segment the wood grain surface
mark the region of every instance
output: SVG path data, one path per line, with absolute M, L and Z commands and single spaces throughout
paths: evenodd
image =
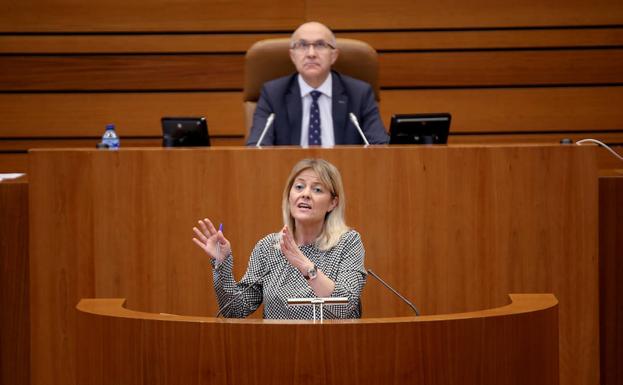
M 35 150 L 30 153 L 31 223 L 32 296 L 33 383 L 74 383 L 76 318 L 73 308 L 81 297 L 126 297 L 130 308 L 144 311 L 206 316 L 216 312 L 209 262 L 191 242 L 191 229 L 198 218 L 208 217 L 225 224 L 225 232 L 234 246 L 236 278 L 243 274 L 248 256 L 258 238 L 281 227 L 279 196 L 290 167 L 302 157 L 319 156 L 338 165 L 345 179 L 348 223 L 360 232 L 366 248 L 366 264 L 419 306 L 425 315 L 461 312 L 501 306 L 508 292 L 552 292 L 560 300 L 560 366 L 562 383 L 596 384 L 599 376 L 598 334 L 597 187 L 595 148 L 556 146 L 454 146 L 446 147 L 400 147 L 313 149 L 263 149 L 215 148 L 200 150 L 123 149 L 118 152 L 99 152 L 92 150 Z M 409 316 L 409 308 L 389 294 L 381 285 L 370 278 L 363 293 L 365 317 Z
M 121 383 L 129 385 L 150 383 L 173 384 L 227 383 L 232 384 L 376 384 L 380 383 L 473 384 L 558 384 L 558 317 L 555 297 L 550 294 L 515 295 L 510 305 L 478 312 L 433 316 L 394 318 L 371 318 L 353 321 L 328 321 L 322 325 L 307 321 L 226 320 L 203 317 L 189 317 L 136 312 L 122 308 L 123 299 L 83 299 L 78 305 L 78 381 L 82 384 L 100 384 Z
M 116 122 L 120 137 L 160 137 L 160 118 L 164 116 L 206 116 L 211 137 L 246 136 L 248 128 L 244 126 L 242 96 L 241 92 L 218 92 L 180 93 L 166 92 L 162 93 L 108 93 L 0 94 L 0 116 L 4 122 L 0 126 L 0 149 L 8 149 L 4 142 L 13 138 L 29 139 L 48 138 L 67 139 L 101 136 L 105 123 Z M 405 113 L 450 112 L 452 116 L 451 133 L 509 134 L 558 132 L 569 134 L 576 132 L 610 132 L 623 134 L 623 112 L 616 101 L 623 99 L 623 87 L 579 87 L 476 89 L 397 90 L 381 91 L 380 111 L 385 127 L 389 128 L 391 115 Z
M 29 297 L 30 287 L 29 276 L 28 231 L 29 225 L 28 184 L 25 176 L 15 180 L 0 181 L 0 310 L 0 366 L 0 385 L 30 385 L 30 320 Z
M 403 31 L 381 30 L 369 32 L 338 31 L 337 36 L 365 41 L 381 52 L 395 50 L 411 51 L 461 49 L 479 50 L 492 49 L 545 49 L 607 47 L 620 47 L 623 43 L 623 28 L 615 26 L 607 28 L 596 27 L 592 28 L 528 29 L 519 31 L 502 29 L 468 30 L 419 30 Z M 56 35 L 52 34 L 20 35 L 0 35 L 0 53 L 29 54 L 124 53 L 244 53 L 256 42 L 265 39 L 290 37 L 289 32 L 277 33 L 268 32 L 260 33 L 185 33 L 169 34 L 163 32 L 151 34 L 115 34 L 111 35 L 83 34 Z
M 623 368 L 620 364 L 623 360 L 623 263 L 620 258 L 623 254 L 623 168 L 616 169 L 601 173 L 599 179 L 599 198 L 600 202 L 599 221 L 600 230 L 599 243 L 600 262 L 599 266 L 600 278 L 600 332 L 601 384 L 606 385 L 622 384 L 623 380 Z
M 261 0 L 209 1 L 192 0 L 181 2 L 172 2 L 165 0 L 136 1 L 129 3 L 122 0 L 108 0 L 90 4 L 77 4 L 69 0 L 59 0 L 53 3 L 42 0 L 28 0 L 13 4 L 8 8 L 9 12 L 0 12 L 0 32 L 57 32 L 62 31 L 85 32 L 129 32 L 152 31 L 216 31 L 273 30 L 277 29 L 290 30 L 305 20 L 305 2 L 299 1 L 277 0 L 268 4 Z
M 270 3 L 254 0 L 220 2 L 192 0 L 178 3 L 156 0 L 127 3 L 120 0 L 110 0 L 87 5 L 77 4 L 69 0 L 58 0 L 52 3 L 41 0 L 29 0 L 13 4 L 0 14 L 0 32 L 99 32 L 199 31 L 204 32 L 235 31 L 290 31 L 305 20 L 321 20 L 337 30 L 343 30 L 483 28 L 500 28 L 534 26 L 576 26 L 623 25 L 622 7 L 619 0 L 597 0 L 589 3 L 578 0 L 551 0 L 547 2 L 528 0 L 505 4 L 484 0 L 477 0 L 467 3 L 454 0 L 443 0 L 435 2 L 414 2 L 407 0 L 391 0 L 381 4 L 373 0 L 317 1 L 290 1 L 280 0 Z
M 91 90 L 108 91 L 227 90 L 241 90 L 243 83 L 243 54 L 188 54 L 170 55 L 148 54 L 138 55 L 114 55 L 8 56 L 0 57 L 0 91 L 84 91 Z M 623 83 L 623 49 L 597 49 L 573 50 L 472 51 L 456 52 L 413 52 L 383 53 L 379 54 L 380 84 L 381 88 L 406 88 L 469 87 L 557 85 L 603 85 Z
M 469 3 L 453 0 L 442 0 L 434 2 L 415 2 L 408 0 L 390 0 L 380 3 L 374 0 L 348 0 L 337 3 L 327 0 L 315 1 L 308 11 L 310 19 L 320 19 L 337 29 L 429 29 L 474 28 L 493 28 L 533 26 L 552 26 L 621 25 L 623 16 L 623 5 L 615 0 L 600 0 L 590 4 L 575 0 L 553 0 L 541 2 L 531 0 L 508 3 L 502 3 L 485 0 L 477 0 Z

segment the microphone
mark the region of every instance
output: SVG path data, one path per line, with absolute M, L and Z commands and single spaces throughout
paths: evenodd
M 410 307 L 415 312 L 416 316 L 420 316 L 420 313 L 416 306 L 402 295 L 398 292 L 370 269 L 366 271 L 380 282 L 388 289 L 391 291 Z
M 260 137 L 257 143 L 256 142 L 256 147 L 259 148 L 261 147 L 261 143 L 268 130 L 274 121 L 275 115 L 274 113 L 271 113 L 268 117 L 265 125 L 262 132 Z
M 355 126 L 357 128 L 358 132 L 363 140 L 366 146 L 369 146 L 369 143 L 362 130 L 360 126 L 357 118 L 355 114 L 351 112 L 350 114 L 349 112 L 349 117 L 351 121 Z
M 218 318 L 224 311 L 230 307 L 233 302 L 237 300 L 249 289 L 254 286 L 267 276 L 270 272 L 270 270 L 268 270 L 251 284 L 242 290 L 231 299 L 222 307 L 220 308 L 215 317 L 216 318 Z

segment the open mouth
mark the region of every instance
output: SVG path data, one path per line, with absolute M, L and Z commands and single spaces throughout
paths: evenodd
M 297 205 L 297 208 L 307 210 L 311 210 L 311 205 L 310 205 L 307 203 L 302 202 Z

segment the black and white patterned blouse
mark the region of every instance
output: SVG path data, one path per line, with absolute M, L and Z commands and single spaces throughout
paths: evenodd
M 223 315 L 232 318 L 243 318 L 254 312 L 264 301 L 264 319 L 313 319 L 313 310 L 311 306 L 288 306 L 287 298 L 314 298 L 315 294 L 307 281 L 298 270 L 289 263 L 279 248 L 279 233 L 272 233 L 260 240 L 252 252 L 247 270 L 240 282 L 236 283 L 232 274 L 233 258 L 230 254 L 213 272 L 215 292 L 221 309 L 244 290 L 243 294 L 223 310 Z M 337 244 L 327 251 L 321 251 L 313 245 L 304 245 L 298 247 L 322 272 L 335 282 L 335 288 L 331 297 L 349 297 L 349 304 L 325 305 L 325 318 L 357 318 L 361 317 L 359 304 L 361 291 L 365 283 L 366 273 L 364 266 L 364 249 L 359 233 L 354 230 L 349 230 L 341 236 Z M 249 288 L 257 280 L 256 284 Z

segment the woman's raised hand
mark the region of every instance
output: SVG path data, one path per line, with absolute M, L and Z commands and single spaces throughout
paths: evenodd
M 196 237 L 193 238 L 193 242 L 199 246 L 206 254 L 220 262 L 222 262 L 231 252 L 231 246 L 229 241 L 224 236 L 221 229 L 217 230 L 208 218 L 203 219 L 198 221 L 198 227 L 192 227 Z

